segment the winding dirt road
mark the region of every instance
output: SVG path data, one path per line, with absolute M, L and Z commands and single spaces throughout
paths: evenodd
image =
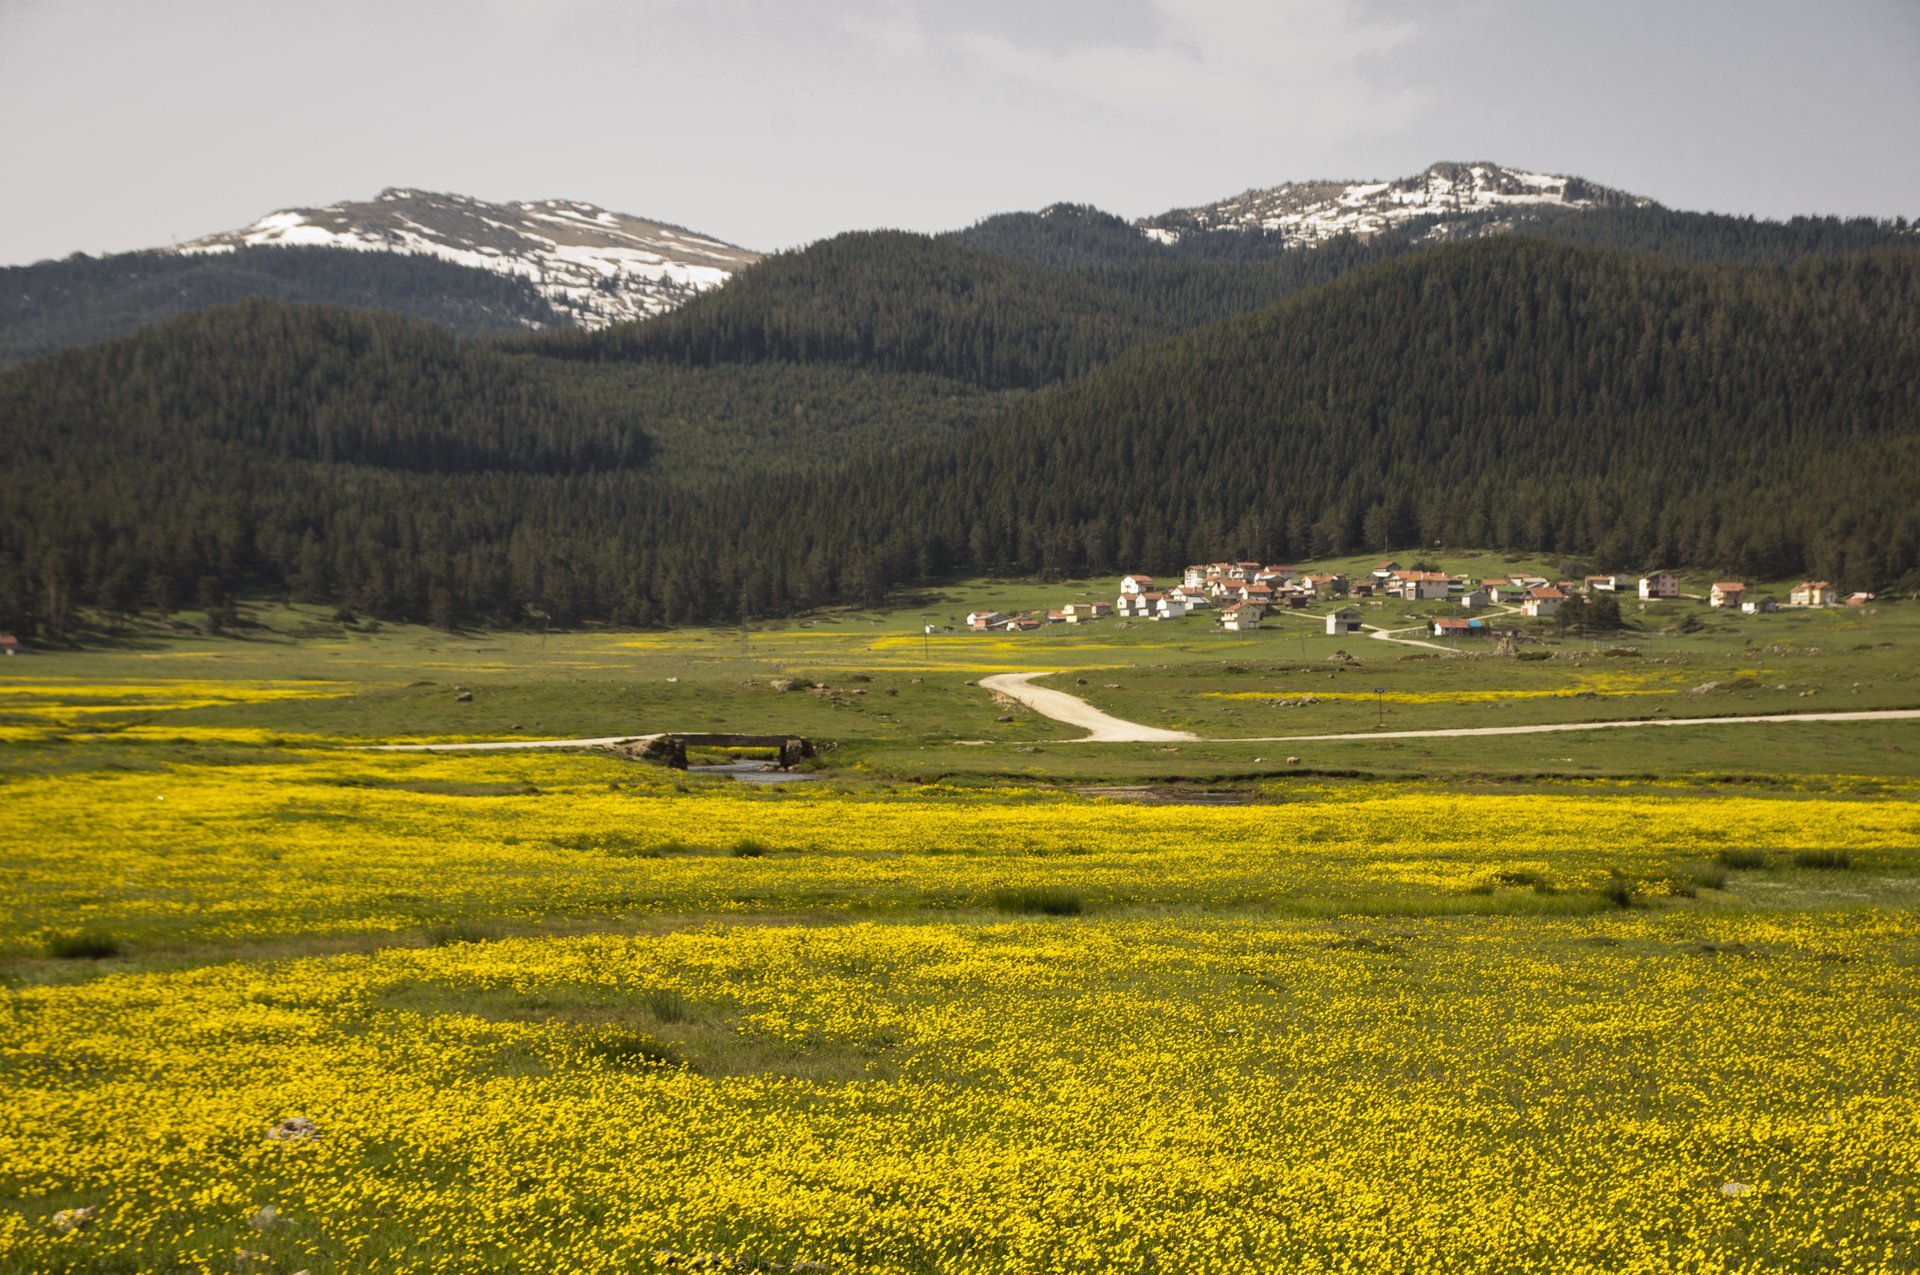
M 1032 679 L 1052 674 L 1042 671 L 993 675 L 979 679 L 981 687 L 1024 704 L 1046 717 L 1079 727 L 1089 732 L 1081 742 L 1141 742 L 1194 741 L 1200 738 L 1189 732 L 1162 729 L 1125 721 L 1102 712 L 1078 697 L 1061 691 L 1030 685 Z
M 1265 743 L 1381 739 L 1437 738 L 1536 734 L 1613 729 L 1767 723 L 1822 722 L 1858 722 L 1920 719 L 1920 709 L 1872 710 L 1717 717 L 1659 718 L 1501 726 L 1256 737 L 1201 737 L 1189 732 L 1171 731 L 1128 722 L 1100 711 L 1078 697 L 1065 692 L 1030 685 L 1030 680 L 1051 674 L 1043 671 L 982 677 L 980 686 L 1016 699 L 1045 716 L 1090 731 L 1079 742 L 1187 741 L 1221 743 Z

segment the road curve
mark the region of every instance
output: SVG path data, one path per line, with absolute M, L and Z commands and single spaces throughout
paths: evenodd
M 1030 685 L 1032 679 L 1052 674 L 1042 671 L 1001 674 L 980 678 L 979 686 L 1020 702 L 1046 717 L 1082 728 L 1088 732 L 1081 742 L 1143 742 L 1196 741 L 1199 737 L 1189 732 L 1150 727 L 1111 716 L 1095 708 L 1079 697 L 1061 691 Z

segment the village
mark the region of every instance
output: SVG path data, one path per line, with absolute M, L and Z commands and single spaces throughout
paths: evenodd
M 1872 593 L 1845 594 L 1829 581 L 1803 581 L 1789 590 L 1785 604 L 1771 597 L 1750 596 L 1745 582 L 1716 581 L 1706 595 L 1684 595 L 1676 572 L 1658 569 L 1641 576 L 1608 574 L 1556 580 L 1534 574 L 1476 577 L 1384 561 L 1362 576 L 1245 561 L 1188 565 L 1177 584 L 1163 584 L 1152 575 L 1131 572 L 1120 579 L 1115 601 L 1076 602 L 1043 611 L 974 610 L 964 617 L 969 631 L 1011 633 L 1034 631 L 1053 624 L 1079 625 L 1106 619 L 1168 621 L 1207 611 L 1222 632 L 1252 632 L 1272 612 L 1379 599 L 1446 602 L 1456 614 L 1430 620 L 1431 636 L 1448 638 L 1489 636 L 1510 631 L 1494 628 L 1493 617 L 1555 618 L 1566 607 L 1615 596 L 1635 597 L 1644 602 L 1703 600 L 1708 607 L 1759 616 L 1787 607 L 1812 608 L 1864 605 L 1875 600 Z M 1363 613 L 1353 605 L 1337 605 L 1322 615 L 1328 636 L 1362 632 Z

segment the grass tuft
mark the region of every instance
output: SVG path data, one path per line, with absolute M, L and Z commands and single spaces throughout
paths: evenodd
M 729 853 L 735 858 L 754 858 L 766 856 L 772 848 L 767 845 L 753 838 L 741 838 L 732 845 Z
M 1796 867 L 1818 870 L 1850 870 L 1853 865 L 1850 854 L 1846 850 L 1832 849 L 1808 849 L 1795 852 L 1793 860 Z
M 990 897 L 993 907 L 1002 912 L 1013 914 L 1034 914 L 1056 916 L 1079 915 L 1085 911 L 1085 899 L 1079 891 L 1057 886 L 1029 886 L 996 889 Z
M 1765 868 L 1767 861 L 1765 853 L 1759 849 L 1741 848 L 1723 848 L 1716 854 L 1716 862 L 1723 868 L 1738 870 L 1748 870 Z
M 75 933 L 53 936 L 46 941 L 45 948 L 49 956 L 59 959 L 105 959 L 120 956 L 124 949 L 119 940 L 108 933 L 96 931 L 83 931 Z

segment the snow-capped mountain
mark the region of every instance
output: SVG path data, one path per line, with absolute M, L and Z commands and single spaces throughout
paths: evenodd
M 1412 177 L 1391 181 L 1292 183 L 1244 193 L 1209 205 L 1175 210 L 1135 223 L 1149 237 L 1168 244 L 1193 233 L 1220 230 L 1263 230 L 1283 235 L 1291 245 L 1310 246 L 1342 234 L 1366 237 L 1421 219 L 1438 219 L 1429 234 L 1440 238 L 1466 228 L 1480 234 L 1509 228 L 1511 221 L 1503 213 L 1516 217 L 1562 210 L 1653 206 L 1653 201 L 1569 176 L 1518 171 L 1488 162 L 1460 163 L 1442 162 Z
M 671 225 L 613 212 L 579 201 L 549 200 L 496 204 L 461 195 L 389 188 L 368 202 L 341 202 L 322 208 L 286 209 L 269 214 L 244 229 L 206 236 L 177 246 L 174 251 L 191 254 L 227 252 L 244 245 L 297 245 L 419 254 L 528 279 L 554 308 L 588 329 L 666 312 L 760 258 L 761 254 Z

